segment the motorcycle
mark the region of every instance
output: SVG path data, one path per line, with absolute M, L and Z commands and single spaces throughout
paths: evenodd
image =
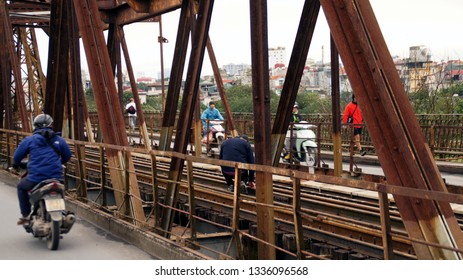
M 210 151 L 212 147 L 216 147 L 220 149 L 221 144 L 225 141 L 226 134 L 225 132 L 225 128 L 221 125 L 225 122 L 221 120 L 210 120 L 209 123 L 209 131 L 203 139 L 202 142 L 208 146 L 208 151 Z
M 33 189 L 29 191 L 29 200 L 31 204 L 31 212 L 28 217 L 28 222 L 23 225 L 24 229 L 35 237 L 41 239 L 46 239 L 48 249 L 53 250 L 57 250 L 59 246 L 59 242 L 62 234 L 68 233 L 71 229 L 76 219 L 74 213 L 66 210 L 64 197 L 65 195 L 65 185 L 58 179 L 47 179 L 37 184 Z M 27 172 L 25 172 L 22 176 L 23 177 L 27 176 Z M 24 169 L 23 164 L 20 165 Z
M 307 166 L 311 167 L 316 165 L 317 161 L 317 150 L 316 135 L 313 130 L 314 125 L 309 124 L 304 121 L 294 124 L 292 128 L 287 131 L 284 151 L 282 152 L 281 156 L 284 162 L 305 162 Z M 292 143 L 293 147 L 289 148 L 289 143 Z

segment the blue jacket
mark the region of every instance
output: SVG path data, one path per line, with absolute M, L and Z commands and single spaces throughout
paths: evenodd
M 238 162 L 253 164 L 255 163 L 254 156 L 251 146 L 247 141 L 238 137 L 230 138 L 223 142 L 221 146 L 220 152 L 219 159 L 231 161 Z M 222 166 L 222 171 L 228 173 L 234 173 L 234 168 L 230 167 Z M 249 170 L 249 180 L 252 181 L 255 179 L 254 170 Z
M 218 109 L 215 108 L 211 110 L 209 106 L 201 115 L 201 117 L 203 124 L 203 125 L 205 132 L 207 128 L 207 124 L 206 120 L 224 120 L 224 119 Z
M 55 134 L 55 132 L 50 128 L 42 128 L 34 131 L 33 135 L 24 138 L 16 150 L 13 157 L 14 164 L 18 164 L 29 154 L 28 169 L 28 180 L 34 183 L 40 182 L 46 179 L 57 178 L 62 179 L 62 164 L 66 163 L 71 157 L 71 152 L 68 145 L 63 138 Z M 56 152 L 50 145 L 51 143 L 56 148 Z M 57 150 L 60 154 L 58 156 Z

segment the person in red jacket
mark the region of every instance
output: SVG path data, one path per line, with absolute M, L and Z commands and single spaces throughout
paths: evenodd
M 360 136 L 362 132 L 362 127 L 363 119 L 361 111 L 357 104 L 357 102 L 354 94 L 352 97 L 352 102 L 349 103 L 345 108 L 343 116 L 343 123 L 347 124 L 349 123 L 353 123 L 354 127 L 354 138 L 355 144 L 360 154 L 363 156 L 366 154 L 366 151 L 362 151 L 362 147 L 360 143 Z

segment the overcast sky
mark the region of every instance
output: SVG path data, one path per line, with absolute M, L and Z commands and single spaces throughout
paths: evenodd
M 463 42 L 462 38 L 463 22 L 463 0 L 370 0 L 372 6 L 391 54 L 407 58 L 409 46 L 423 45 L 429 48 L 433 55 L 432 60 L 437 61 L 463 58 Z M 219 66 L 231 63 L 238 64 L 242 63 L 251 64 L 251 50 L 249 21 L 249 0 L 215 0 L 212 19 L 209 33 Z M 124 27 L 125 34 L 133 65 L 137 77 L 143 72 L 148 76 L 157 77 L 160 70 L 160 49 L 156 39 L 159 34 L 159 23 L 136 23 Z M 302 10 L 304 0 L 268 0 L 268 27 L 269 47 L 286 46 L 288 62 L 290 57 Z M 324 46 L 324 61 L 329 61 L 329 29 L 322 10 L 321 10 L 308 56 L 320 62 L 322 58 L 322 46 Z M 164 47 L 164 62 L 165 68 L 170 68 L 174 49 L 180 10 L 162 16 L 163 35 L 170 41 Z M 202 74 L 211 74 L 212 72 L 206 53 Z M 41 58 L 46 59 L 46 51 L 41 50 Z M 43 42 L 38 48 L 47 48 Z

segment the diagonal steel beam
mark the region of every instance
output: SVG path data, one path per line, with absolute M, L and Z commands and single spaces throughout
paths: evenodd
M 304 68 L 319 12 L 320 8 L 320 4 L 318 0 L 306 0 L 303 9 L 295 41 L 283 87 L 277 111 L 282 113 L 276 115 L 272 130 L 272 158 L 274 166 L 278 165 L 280 158 L 280 154 L 284 144 L 287 129 L 290 122 L 292 111 L 287 108 L 292 108 L 295 102 Z
M 187 76 L 182 100 L 181 113 L 182 118 L 178 120 L 176 135 L 174 143 L 174 151 L 185 154 L 190 137 L 191 131 L 191 126 L 195 110 L 194 109 L 198 100 L 198 94 L 200 75 L 205 52 L 208 33 L 212 14 L 214 0 L 204 0 L 199 3 L 199 8 L 192 38 L 192 49 L 188 66 Z M 180 180 L 185 160 L 177 158 L 172 158 L 169 175 L 169 181 L 166 191 L 165 204 L 171 207 L 175 205 L 178 197 L 178 192 L 179 186 L 175 182 Z M 170 236 L 174 214 L 172 208 L 163 208 L 161 224 L 162 234 L 167 237 Z
M 137 110 L 137 116 L 139 123 L 139 128 L 144 144 L 146 150 L 151 150 L 151 146 L 147 128 L 144 116 L 143 110 L 141 110 L 141 102 L 139 97 L 138 90 L 136 83 L 133 69 L 129 53 L 124 34 L 122 26 L 118 31 L 123 51 L 130 82 L 134 99 L 137 107 L 140 110 Z
M 51 3 L 51 9 L 48 56 L 47 77 L 47 84 L 44 107 L 44 112 L 51 115 L 54 119 L 53 128 L 57 131 L 62 131 L 63 125 L 64 115 L 65 97 L 68 93 L 69 52 L 69 41 L 68 32 L 69 28 L 68 21 L 68 0 L 53 0 Z
M 128 146 L 128 141 L 121 109 L 117 95 L 117 91 L 114 82 L 114 78 L 103 32 L 103 24 L 99 16 L 97 4 L 95 0 L 82 0 L 80 1 L 73 1 L 88 63 L 89 70 L 95 95 L 95 100 L 98 112 L 98 116 L 103 137 L 105 143 L 122 146 Z M 143 224 L 144 220 L 144 215 L 137 180 L 131 155 L 128 153 L 125 159 L 121 152 L 111 149 L 106 149 L 107 159 L 109 168 L 117 206 L 123 214 L 129 214 L 134 224 Z M 128 182 L 128 189 L 125 188 Z
M 238 136 L 238 134 L 228 100 L 226 94 L 222 78 L 220 74 L 220 70 L 217 61 L 212 45 L 210 38 L 208 36 L 207 44 L 207 48 L 208 54 L 211 64 L 219 93 L 222 103 L 224 107 L 227 123 L 227 129 L 231 134 L 234 137 Z
M 165 109 L 163 117 L 159 143 L 159 149 L 166 151 L 170 150 L 177 109 L 180 93 L 184 68 L 188 46 L 188 41 L 191 29 L 190 24 L 190 19 L 191 9 L 189 0 L 184 0 L 182 3 L 176 40 L 170 78 L 166 100 L 166 104 L 164 108 Z
M 383 169 L 389 183 L 412 188 L 447 192 L 446 188 L 430 152 L 403 87 L 371 7 L 367 0 L 320 0 L 322 6 L 336 44 L 362 111 Z M 463 235 L 452 210 L 448 203 L 394 196 L 409 236 L 416 239 L 460 249 L 463 249 Z M 413 243 L 415 251 L 419 259 L 463 259 L 460 253 L 424 244 Z

